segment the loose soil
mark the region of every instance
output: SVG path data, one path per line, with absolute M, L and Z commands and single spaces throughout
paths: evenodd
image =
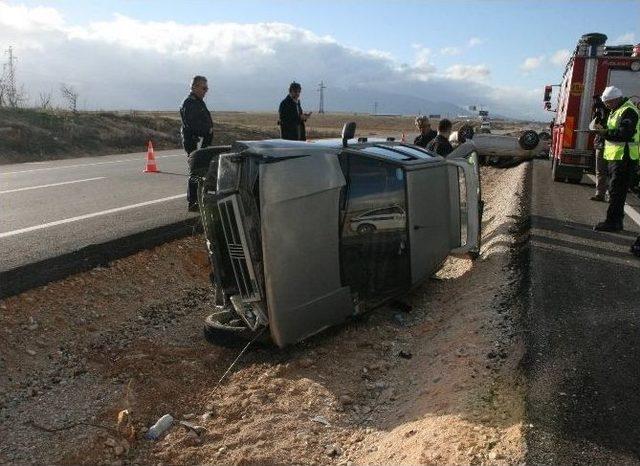
M 0 302 L 0 463 L 161 464 L 223 463 L 378 464 L 400 463 L 445 464 L 509 464 L 522 462 L 525 452 L 523 429 L 523 379 L 518 367 L 523 353 L 518 295 L 521 284 L 518 263 L 523 203 L 513 201 L 524 196 L 525 164 L 508 170 L 482 167 L 485 207 L 482 253 L 480 259 L 450 258 L 438 273 L 399 304 L 387 306 L 286 349 L 258 345 L 249 348 L 221 383 L 217 383 L 241 350 L 210 346 L 202 337 L 202 320 L 213 308 L 213 294 L 208 281 L 209 268 L 203 238 L 191 236 Z M 156 443 L 143 438 L 147 428 L 165 413 L 207 429 L 200 434 L 176 424 Z

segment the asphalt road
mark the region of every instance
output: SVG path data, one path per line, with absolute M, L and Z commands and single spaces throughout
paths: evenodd
M 195 215 L 187 213 L 186 200 L 187 167 L 183 150 L 156 151 L 157 164 L 162 173 L 143 174 L 146 153 L 136 153 L 0 166 L 0 272 L 78 250 L 83 247 L 100 243 L 184 220 Z
M 626 216 L 625 231 L 618 234 L 594 232 L 592 226 L 603 219 L 607 204 L 590 201 L 593 190 L 592 180 L 585 176 L 582 185 L 552 183 L 549 162 L 535 161 L 533 167 L 528 311 L 524 318 L 528 341 L 525 361 L 529 382 L 527 397 L 528 433 L 528 464 L 638 464 L 640 456 L 640 260 L 628 252 L 640 228 Z M 628 202 L 636 206 L 640 204 L 634 196 Z

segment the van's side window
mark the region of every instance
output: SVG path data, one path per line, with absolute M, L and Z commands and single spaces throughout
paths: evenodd
M 398 165 L 377 159 L 351 154 L 342 154 L 340 160 L 347 184 L 343 189 L 341 198 L 340 229 L 342 264 L 342 281 L 364 298 L 370 295 L 393 291 L 410 280 L 410 265 L 407 247 L 406 184 L 404 173 Z

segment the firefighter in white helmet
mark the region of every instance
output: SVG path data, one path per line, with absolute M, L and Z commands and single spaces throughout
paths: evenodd
M 604 104 L 611 112 L 606 123 L 606 127 L 599 126 L 599 131 L 605 141 L 603 158 L 608 162 L 610 180 L 609 185 L 609 206 L 607 213 L 606 220 L 595 225 L 594 230 L 603 231 L 619 231 L 623 229 L 624 207 L 632 173 L 636 168 L 640 154 L 640 114 L 638 109 L 629 99 L 625 98 L 620 90 L 613 86 L 608 86 L 603 92 L 601 98 Z

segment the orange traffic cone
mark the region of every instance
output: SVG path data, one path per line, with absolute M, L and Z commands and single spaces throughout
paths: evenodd
M 143 172 L 146 173 L 158 173 L 159 171 L 157 167 L 154 152 L 153 146 L 151 140 L 149 140 L 148 145 L 148 149 L 146 157 L 146 164 L 145 168 Z

